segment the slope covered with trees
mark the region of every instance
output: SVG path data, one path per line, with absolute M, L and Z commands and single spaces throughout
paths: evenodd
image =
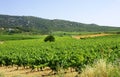
M 4 15 L 0 15 L 0 31 L 11 32 L 15 33 L 24 32 L 31 32 L 38 33 L 47 34 L 51 32 L 58 31 L 74 32 L 84 32 L 82 31 L 91 32 L 96 32 L 111 31 L 120 31 L 120 27 L 115 27 L 101 26 L 94 24 L 87 24 L 75 22 L 63 20 L 55 19 L 53 20 L 40 18 L 31 16 L 16 16 Z

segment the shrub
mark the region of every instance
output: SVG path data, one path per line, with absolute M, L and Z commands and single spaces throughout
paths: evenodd
M 44 40 L 45 42 L 49 41 L 50 42 L 54 42 L 55 40 L 54 36 L 50 35 L 48 35 Z

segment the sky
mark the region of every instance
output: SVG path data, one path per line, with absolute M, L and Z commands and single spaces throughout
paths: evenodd
M 74 21 L 82 23 L 93 24 L 93 23 L 96 24 L 104 26 L 115 26 L 120 27 L 120 0 L 1 0 L 0 3 L 0 14 L 9 15 L 29 16 L 34 16 L 49 19 L 60 19 Z

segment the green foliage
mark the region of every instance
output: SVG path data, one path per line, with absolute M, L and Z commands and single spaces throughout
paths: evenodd
M 55 41 L 55 37 L 51 35 L 48 35 L 44 40 L 45 42 L 49 41 L 50 42 L 54 42 Z
M 40 37 L 36 36 L 33 36 L 27 35 L 15 34 L 17 35 L 13 34 L 15 35 L 0 35 L 0 41 L 4 41 L 15 40 L 20 40 L 33 39 L 38 39 Z
M 108 62 L 113 62 L 119 60 L 120 56 L 120 35 L 111 35 L 109 36 L 103 36 L 99 37 L 89 38 L 85 40 L 80 40 L 72 38 L 68 36 L 60 37 L 56 36 L 56 41 L 51 43 L 52 42 L 45 42 L 42 40 L 46 37 L 45 36 L 41 36 L 39 39 L 19 40 L 8 40 L 4 42 L 2 43 L 4 44 L 0 44 L 0 65 L 3 66 L 10 66 L 15 65 L 19 67 L 20 66 L 28 67 L 28 66 L 33 70 L 37 68 L 39 70 L 41 70 L 45 68 L 45 67 L 49 67 L 52 70 L 56 72 L 60 71 L 61 68 L 64 69 L 72 68 L 76 70 L 79 73 L 84 66 L 85 65 L 90 64 L 90 65 L 97 59 L 105 58 Z M 116 64 L 119 62 L 115 62 Z

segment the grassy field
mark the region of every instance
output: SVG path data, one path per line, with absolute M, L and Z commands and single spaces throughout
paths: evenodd
M 46 75 L 53 76 L 57 76 L 55 75 L 48 75 L 51 74 L 57 74 L 59 77 L 59 72 L 61 72 L 61 70 L 65 72 L 67 72 L 68 75 L 64 74 L 68 77 L 70 75 L 68 74 L 73 74 L 72 77 L 73 77 L 77 74 L 81 73 L 83 70 L 81 69 L 85 68 L 86 65 L 90 65 L 94 64 L 94 61 L 102 59 L 106 59 L 106 62 L 110 62 L 116 64 L 114 65 L 119 67 L 120 51 L 120 35 L 111 35 L 95 37 L 78 39 L 72 38 L 72 36 L 55 36 L 55 42 L 44 42 L 44 38 L 47 36 L 33 35 L 1 35 L 0 38 L 0 67 L 1 65 L 0 72 L 4 72 L 2 70 L 9 67 L 13 69 L 16 69 L 16 71 L 20 70 L 22 68 L 26 71 L 31 73 L 34 75 L 36 75 L 32 73 L 37 71 L 37 77 L 41 76 L 44 74 L 43 70 L 46 71 L 46 67 L 48 67 Z M 5 77 L 9 75 L 9 74 L 5 72 L 5 73 Z M 71 73 L 70 73 L 67 71 L 75 71 Z M 105 77 L 111 77 L 109 76 L 102 76 Z M 26 77 L 27 75 L 26 76 L 22 76 L 22 77 Z M 29 73 L 28 76 L 30 77 Z M 10 76 L 11 77 L 15 75 Z M 32 74 L 31 77 L 33 77 Z M 17 73 L 20 74 L 22 73 Z M 77 75 L 80 76 L 82 75 Z M 66 76 L 61 76 L 64 77 Z M 86 76 L 81 76 L 84 77 Z M 93 77 L 95 76 L 90 76 Z
M 29 35 L 25 35 L 19 34 L 15 34 L 13 35 L 0 35 L 0 41 L 4 41 L 17 40 L 22 40 L 35 39 L 39 38 L 39 36 L 37 36 L 31 35 L 33 36 Z

